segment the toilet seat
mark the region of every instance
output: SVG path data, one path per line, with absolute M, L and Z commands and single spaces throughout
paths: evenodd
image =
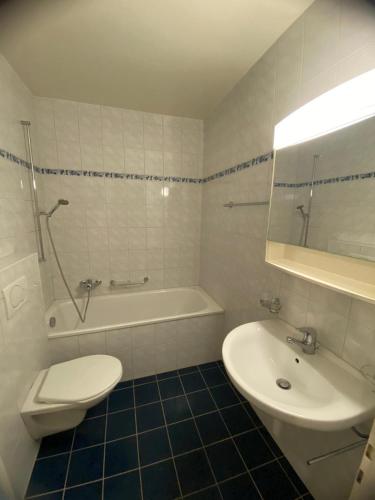
M 92 399 L 105 392 L 116 384 L 121 379 L 122 373 L 122 366 L 120 361 L 112 356 L 104 355 L 91 355 L 65 362 L 56 364 L 52 366 L 47 370 L 43 381 L 36 396 L 36 401 L 42 403 L 72 403 L 83 402 Z

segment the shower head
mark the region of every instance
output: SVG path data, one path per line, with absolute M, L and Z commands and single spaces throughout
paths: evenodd
M 310 216 L 309 215 L 309 214 L 304 211 L 304 205 L 302 204 L 303 205 L 298 205 L 296 208 L 296 210 L 300 211 L 301 215 L 304 219 Z
M 48 212 L 45 214 L 49 217 L 51 217 L 55 211 L 59 208 L 60 205 L 69 205 L 69 201 L 64 199 L 59 199 L 54 207 Z

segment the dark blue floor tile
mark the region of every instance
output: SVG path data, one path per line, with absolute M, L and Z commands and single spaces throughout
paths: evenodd
M 216 410 L 216 407 L 212 399 L 208 390 L 204 388 L 204 390 L 189 394 L 187 396 L 192 411 L 195 417 L 196 416 Z
M 101 445 L 72 452 L 69 469 L 67 483 L 67 487 L 78 485 L 83 483 L 97 480 L 102 477 L 104 446 Z
M 297 490 L 301 495 L 309 492 L 308 491 L 308 490 L 303 482 L 297 474 L 291 465 L 285 457 L 283 457 L 279 462 L 285 472 Z
M 182 383 L 186 392 L 188 393 L 206 388 L 205 382 L 204 381 L 200 373 L 198 372 L 196 373 L 192 373 L 184 375 L 181 376 Z
M 139 471 L 138 470 L 123 474 L 113 477 L 105 479 L 104 484 L 104 500 L 124 500 L 126 497 L 126 500 L 141 500 L 141 493 Z
M 179 378 L 172 378 L 160 381 L 159 382 L 159 387 L 162 400 L 163 399 L 165 399 L 179 396 L 183 394 L 183 389 Z
M 259 431 L 263 438 L 266 442 L 270 448 L 275 457 L 279 458 L 283 456 L 283 454 L 277 444 L 269 433 L 266 429 L 266 428 L 263 427 L 259 429 Z
M 136 408 L 136 415 L 138 432 L 141 432 L 165 425 L 162 407 L 160 403 L 156 403 Z
M 245 474 L 224 482 L 219 485 L 222 495 L 224 500 L 261 500 L 261 498 L 257 491 L 257 490 L 248 474 Z M 278 496 L 274 496 L 273 500 L 278 500 Z
M 148 376 L 140 378 L 134 380 L 134 386 L 135 386 L 152 382 L 155 382 L 156 380 L 156 376 L 154 375 L 150 375 L 152 376 Z
M 68 489 L 65 491 L 64 500 L 101 500 L 102 496 L 102 481 L 96 482 Z
M 244 432 L 250 430 L 254 428 L 253 422 L 241 404 L 238 405 L 222 409 L 221 413 L 228 428 L 231 434 L 233 435 Z
M 62 490 L 60 491 L 51 493 L 42 495 L 42 496 L 33 497 L 33 500 L 62 500 L 63 496 L 64 490 Z
M 171 456 L 171 452 L 166 428 L 162 428 L 154 430 L 138 435 L 138 440 L 140 460 L 140 465 L 143 466 L 151 464 L 168 458 Z
M 241 402 L 247 402 L 247 399 L 238 391 L 234 385 L 230 383 L 230 385 Z
M 215 482 L 210 469 L 207 459 L 203 450 L 199 450 L 180 456 L 175 459 L 175 461 L 183 496 L 204 488 L 214 483 Z
M 221 359 L 217 361 L 218 365 L 224 368 L 224 363 L 222 359 Z
M 188 496 L 187 499 L 192 500 L 221 500 L 221 497 L 219 491 L 217 487 L 208 487 L 210 488 L 204 490 Z
M 106 447 L 105 464 L 105 477 L 129 471 L 138 467 L 138 462 L 137 441 L 135 436 L 126 438 L 107 443 Z
M 179 369 L 178 372 L 181 375 L 183 375 L 194 372 L 198 372 L 198 367 L 196 366 L 189 366 L 191 367 L 182 368 L 184 369 Z
M 159 396 L 159 392 L 157 383 L 148 383 L 135 387 L 134 392 L 135 390 L 135 402 L 136 406 L 138 406 L 159 401 L 160 397 Z
M 227 383 L 227 380 L 223 374 L 223 373 L 219 367 L 214 367 L 216 368 L 211 368 L 206 370 L 202 372 L 202 374 L 207 385 L 210 387 L 218 385 Z
M 269 461 L 275 459 L 273 455 L 257 430 L 253 430 L 241 435 L 234 438 L 235 441 L 244 460 L 246 464 L 249 469 L 259 466 Z
M 168 424 L 183 420 L 191 417 L 192 415 L 188 405 L 187 398 L 184 396 L 173 398 L 174 399 L 165 400 L 162 402 L 166 418 Z
M 70 430 L 51 435 L 43 438 L 41 444 L 38 455 L 38 458 L 44 457 L 65 452 L 69 452 L 71 448 L 74 433 L 74 429 Z
M 246 471 L 244 464 L 240 457 L 232 440 L 229 439 L 222 442 L 206 447 L 206 451 L 217 481 L 220 482 L 242 473 Z
M 175 455 L 191 451 L 198 448 L 202 446 L 196 427 L 193 420 L 189 420 L 174 424 L 168 426 L 168 430 L 171 442 L 173 453 Z
M 34 467 L 27 492 L 27 496 L 35 495 L 45 493 L 49 491 L 58 490 L 64 487 L 65 480 L 69 457 L 69 454 L 63 454 L 53 457 L 37 460 Z
M 276 461 L 272 463 L 259 468 L 258 468 L 251 472 L 253 478 L 264 500 L 273 500 L 276 498 L 279 500 L 290 500 L 299 496 L 297 492 L 280 466 Z
M 103 443 L 104 442 L 105 430 L 106 417 L 98 417 L 94 419 L 84 420 L 76 429 L 76 431 L 73 445 L 73 449 L 77 449 L 85 447 Z
M 133 380 L 130 380 L 126 381 L 120 382 L 115 386 L 114 391 L 116 391 L 122 389 L 133 387 Z
M 199 431 L 204 444 L 207 445 L 226 438 L 230 436 L 220 416 L 219 412 L 216 412 L 205 415 L 196 418 L 196 422 L 198 426 Z
M 107 411 L 107 407 L 108 397 L 101 402 L 93 407 L 87 410 L 86 416 L 85 417 L 86 419 L 105 415 Z
M 247 402 L 243 404 L 243 406 L 256 426 L 261 426 L 263 425 L 260 419 L 254 410 L 248 402 Z
M 217 367 L 218 365 L 217 361 L 212 361 L 214 362 L 210 362 L 199 365 L 199 369 L 203 371 L 212 368 Z
M 210 391 L 218 407 L 221 408 L 239 403 L 239 400 L 232 388 L 227 384 L 218 386 L 215 387 L 211 387 Z
M 173 371 L 164 372 L 160 374 L 157 375 L 157 379 L 160 380 L 168 379 L 169 378 L 176 377 L 178 376 L 178 372 L 177 370 L 173 370 Z
M 122 410 L 128 409 L 134 407 L 134 397 L 133 388 L 128 388 L 122 390 L 116 391 L 111 393 L 109 397 L 108 412 L 112 412 Z
M 107 431 L 106 440 L 108 441 L 120 438 L 129 436 L 135 434 L 136 430 L 135 421 L 135 409 L 127 410 L 107 415 Z
M 143 492 L 144 500 L 171 500 L 181 496 L 180 494 L 175 469 L 172 460 L 167 460 L 141 469 Z

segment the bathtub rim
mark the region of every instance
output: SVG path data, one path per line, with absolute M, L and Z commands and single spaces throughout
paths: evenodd
M 201 294 L 208 303 L 206 308 L 201 311 L 197 312 L 148 319 L 124 323 L 120 323 L 73 330 L 68 330 L 57 332 L 52 332 L 48 325 L 49 318 L 53 315 L 50 311 L 60 303 L 65 303 L 69 299 L 58 299 L 54 301 L 45 313 L 45 322 L 47 330 L 47 335 L 48 339 L 53 339 L 70 337 L 90 334 L 95 333 L 104 332 L 160 323 L 205 316 L 224 314 L 224 309 L 204 290 L 198 286 L 193 286 L 189 287 L 167 288 L 135 292 L 107 294 L 99 295 L 96 298 L 105 297 L 135 295 L 149 293 L 156 293 L 172 291 L 187 290 L 193 290 Z

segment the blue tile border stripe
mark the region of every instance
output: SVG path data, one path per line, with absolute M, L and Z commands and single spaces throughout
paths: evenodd
M 203 184 L 230 175 L 237 173 L 252 167 L 256 166 L 273 159 L 273 152 L 271 152 L 261 155 L 250 160 L 233 166 L 217 172 L 205 178 L 197 178 L 174 176 L 160 176 L 145 174 L 99 171 L 94 171 L 56 168 L 56 169 L 35 166 L 35 171 L 41 174 L 52 175 L 86 177 L 103 178 L 124 179 L 160 182 L 168 182 L 190 184 Z M 0 156 L 16 164 L 26 168 L 30 168 L 30 163 L 3 149 L 0 149 Z
M 375 171 L 370 172 L 362 173 L 342 176 L 319 179 L 312 181 L 298 183 L 294 183 L 274 182 L 274 187 L 283 188 L 299 188 L 323 185 L 333 184 L 358 180 L 375 179 Z
M 240 172 L 269 161 L 273 159 L 274 155 L 273 151 L 260 155 L 248 161 L 227 168 L 209 176 L 204 178 L 197 178 L 174 176 L 160 176 L 145 174 L 99 171 L 78 170 L 70 169 L 54 169 L 35 166 L 35 171 L 40 174 L 62 176 L 69 176 L 136 180 L 140 180 L 158 182 L 167 182 L 187 184 L 203 184 Z M 375 178 L 375 171 L 370 172 L 334 177 L 299 183 L 274 182 L 273 186 L 277 188 L 299 188 L 347 182 Z M 30 168 L 30 163 L 5 150 L 0 148 L 0 157 L 25 168 Z
M 234 174 L 255 166 L 256 166 L 273 159 L 273 150 L 271 152 L 264 154 L 247 161 L 228 168 L 211 175 L 203 179 L 204 183 L 226 176 Z
M 140 180 L 162 182 L 170 182 L 190 184 L 199 184 L 203 182 L 203 179 L 196 178 L 173 176 L 160 176 L 145 174 L 126 173 L 118 172 L 96 171 L 61 169 L 39 168 L 38 172 L 42 174 L 53 175 L 87 177 L 121 179 Z
M 4 158 L 18 165 L 22 166 L 26 168 L 30 168 L 30 166 L 29 162 L 26 161 L 9 152 L 5 150 L 0 148 L 0 157 Z

